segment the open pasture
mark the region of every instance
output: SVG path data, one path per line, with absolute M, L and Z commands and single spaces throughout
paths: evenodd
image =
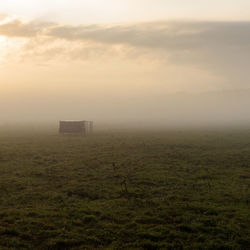
M 101 131 L 90 137 L 60 136 L 54 129 L 39 131 L 0 131 L 0 249 L 250 249 L 250 129 L 207 130 L 129 131 Z

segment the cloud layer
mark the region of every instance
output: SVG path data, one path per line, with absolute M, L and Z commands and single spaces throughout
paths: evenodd
M 249 68 L 250 62 L 250 22 L 161 22 L 103 25 L 82 25 L 76 26 L 42 22 L 37 21 L 25 22 L 20 19 L 14 19 L 5 15 L 0 16 L 0 57 L 4 57 L 9 62 L 7 67 L 0 67 L 0 88 L 1 106 L 6 119 L 35 119 L 77 119 L 84 116 L 90 119 L 116 122 L 120 121 L 125 122 L 132 121 L 146 123 L 154 121 L 165 124 L 196 124 L 249 122 L 248 109 L 250 92 L 243 90 L 236 93 L 235 89 L 250 88 Z M 209 89 L 217 90 L 217 92 L 198 94 L 196 90 L 197 84 L 204 93 Z M 179 90 L 185 90 L 196 93 L 170 93 Z
M 173 64 L 185 64 L 203 68 L 228 79 L 231 84 L 238 84 L 246 87 L 249 83 L 248 69 L 250 64 L 250 22 L 159 22 L 111 25 L 107 26 L 103 25 L 83 25 L 77 26 L 63 25 L 55 23 L 43 23 L 35 21 L 29 22 L 24 22 L 19 19 L 14 19 L 0 24 L 0 35 L 12 38 L 21 38 L 27 40 L 26 46 L 22 48 L 22 55 L 37 55 L 41 58 L 48 56 L 52 58 L 57 56 L 64 55 L 74 59 L 85 59 L 91 56 L 98 57 L 106 54 L 113 56 L 126 56 L 134 58 L 148 56 L 158 60 L 163 63 L 167 61 Z

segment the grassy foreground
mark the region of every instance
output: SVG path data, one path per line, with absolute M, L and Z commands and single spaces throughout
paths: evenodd
M 204 131 L 183 131 L 141 132 L 132 131 L 122 132 L 100 132 L 91 137 L 85 138 L 73 136 L 58 136 L 55 131 L 47 131 L 27 133 L 0 132 L 0 249 L 250 249 L 250 130 Z

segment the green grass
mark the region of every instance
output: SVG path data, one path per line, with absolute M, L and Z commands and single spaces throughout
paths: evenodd
M 250 249 L 250 130 L 208 131 L 149 131 L 99 132 L 94 136 L 86 138 L 74 136 L 58 136 L 54 130 L 31 132 L 0 132 L 0 249 Z

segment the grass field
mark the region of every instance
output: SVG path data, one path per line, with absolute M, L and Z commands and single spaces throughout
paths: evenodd
M 0 131 L 0 249 L 227 249 L 250 249 L 250 129 L 229 130 L 201 130 L 137 131 L 113 131 L 99 132 L 88 138 L 73 136 L 59 136 L 55 130 L 45 130 L 29 132 L 21 131 Z

